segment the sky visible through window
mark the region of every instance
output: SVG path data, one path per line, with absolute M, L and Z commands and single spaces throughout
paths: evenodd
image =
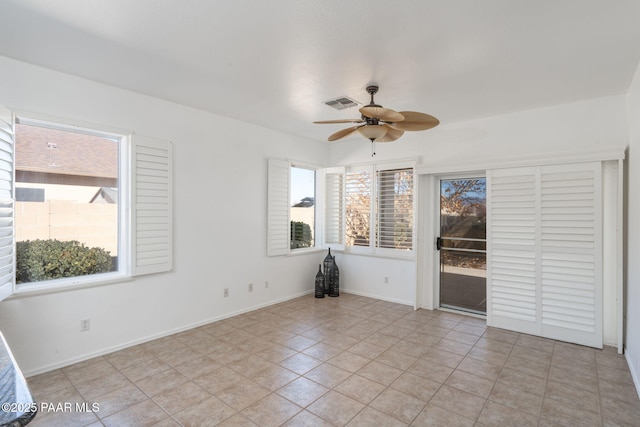
M 291 205 L 296 204 L 304 198 L 307 197 L 315 197 L 315 172 L 314 170 L 297 167 L 291 167 Z

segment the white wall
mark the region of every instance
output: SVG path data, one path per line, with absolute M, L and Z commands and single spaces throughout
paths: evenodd
M 627 145 L 626 96 L 619 95 L 491 117 L 465 122 L 442 124 L 431 130 L 420 132 L 406 132 L 403 137 L 394 143 L 376 144 L 376 157 L 371 158 L 371 143 L 359 135 L 330 145 L 330 164 L 341 164 L 345 165 L 387 160 L 417 158 L 422 165 L 422 169 L 433 167 L 451 172 L 477 171 L 477 164 L 488 164 L 493 160 L 539 155 L 543 153 L 566 153 Z M 343 255 L 341 271 L 348 269 L 349 277 L 344 282 L 344 289 L 387 300 L 414 304 L 416 297 L 416 277 L 420 278 L 424 290 L 420 288 L 418 306 L 430 306 L 436 275 L 431 271 L 424 271 L 434 265 L 424 258 L 413 261 L 386 259 L 348 255 Z M 423 229 L 419 234 L 422 239 L 421 245 L 432 245 L 432 233 L 430 229 L 436 221 L 434 204 L 420 199 L 418 212 Z M 605 343 L 615 346 L 615 316 L 612 306 L 605 309 L 607 316 Z M 605 299 L 610 305 L 615 303 L 615 283 L 605 283 Z M 380 283 L 385 277 L 402 278 L 394 281 L 393 286 L 384 286 Z M 421 188 L 419 193 L 424 199 L 430 195 L 428 189 Z M 416 262 L 421 263 L 421 269 L 416 270 Z M 420 179 L 421 185 L 429 181 Z M 429 252 L 425 250 L 423 255 L 427 257 Z M 436 117 L 438 111 L 431 111 Z
M 640 67 L 639 65 L 627 96 L 627 105 L 629 133 L 629 145 L 627 161 L 627 178 L 626 201 L 627 207 L 625 228 L 627 237 L 626 244 L 626 328 L 626 356 L 639 396 L 640 394 L 640 260 Z
M 323 253 L 285 257 L 266 257 L 266 195 L 267 157 L 290 158 L 311 163 L 326 163 L 328 150 L 324 144 L 309 141 L 189 108 L 0 57 L 0 104 L 26 111 L 132 130 L 140 134 L 174 141 L 175 167 L 175 223 L 174 272 L 140 277 L 130 282 L 46 295 L 14 299 L 0 303 L 0 326 L 25 374 L 30 375 L 191 326 L 312 291 L 317 265 L 324 257 Z M 91 318 L 91 330 L 80 334 L 80 319 Z M 223 288 L 230 288 L 230 297 L 223 299 Z M 254 283 L 254 292 L 248 293 L 248 283 Z

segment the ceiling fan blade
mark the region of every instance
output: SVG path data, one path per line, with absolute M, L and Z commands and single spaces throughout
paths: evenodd
M 378 138 L 373 141 L 377 142 L 391 142 L 396 140 L 401 137 L 404 133 L 404 131 L 395 129 L 386 124 L 382 126 L 388 127 L 387 128 L 387 133 L 382 137 Z
M 365 121 L 361 119 L 337 119 L 339 120 L 335 120 L 315 121 L 312 123 L 317 124 L 328 124 L 347 123 L 362 123 Z
M 402 114 L 390 109 L 383 107 L 369 105 L 361 108 L 359 110 L 364 116 L 388 122 L 399 122 L 405 119 Z
M 440 120 L 430 115 L 424 113 L 407 111 L 403 111 L 399 113 L 404 116 L 404 120 L 399 122 L 389 123 L 389 126 L 395 129 L 405 131 L 418 131 L 430 129 L 438 125 Z
M 328 141 L 332 142 L 345 137 L 351 134 L 361 127 L 362 126 L 352 126 L 354 127 L 347 128 L 339 131 L 329 136 Z

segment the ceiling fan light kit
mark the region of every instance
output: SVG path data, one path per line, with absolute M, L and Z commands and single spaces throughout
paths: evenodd
M 322 121 L 317 121 L 313 123 L 320 124 L 354 123 L 359 124 L 337 132 L 329 136 L 328 141 L 332 142 L 348 136 L 357 131 L 372 142 L 372 156 L 375 155 L 375 142 L 389 142 L 394 141 L 401 137 L 405 131 L 418 131 L 430 129 L 438 125 L 440 121 L 432 116 L 424 113 L 409 111 L 397 112 L 391 109 L 383 107 L 375 103 L 374 96 L 379 90 L 378 85 L 369 85 L 366 89 L 371 96 L 370 104 L 358 109 L 362 116 L 360 119 L 345 119 Z

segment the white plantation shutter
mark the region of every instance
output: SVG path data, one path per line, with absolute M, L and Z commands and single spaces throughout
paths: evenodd
M 132 185 L 133 216 L 132 227 L 132 271 L 133 275 L 138 275 L 170 271 L 172 267 L 172 239 L 173 235 L 172 202 L 173 198 L 172 189 L 172 143 L 165 141 L 139 136 L 134 136 L 132 150 Z
M 14 228 L 14 204 L 13 193 L 14 159 L 14 118 L 12 113 L 0 105 L 0 301 L 12 294 L 15 275 Z
M 596 347 L 602 347 L 602 204 L 601 162 L 494 170 L 488 172 L 488 287 L 488 325 Z
M 541 314 L 543 336 L 602 348 L 602 240 L 601 163 L 593 163 L 551 166 L 541 168 L 541 280 L 542 291 Z
M 377 170 L 377 186 L 376 247 L 406 250 L 411 250 L 413 245 L 413 168 Z
M 344 249 L 344 245 L 345 235 L 344 231 L 345 213 L 344 192 L 345 178 L 345 168 L 328 168 L 324 170 L 325 184 L 324 188 L 325 192 L 324 205 L 325 214 L 324 227 L 324 241 L 325 247 L 330 247 L 339 250 Z
M 290 250 L 290 198 L 289 194 L 290 190 L 290 162 L 286 160 L 276 159 L 269 159 L 268 164 L 268 193 L 267 198 L 268 202 L 267 211 L 267 256 L 287 255 Z
M 346 173 L 345 182 L 346 224 L 346 244 L 353 246 L 370 247 L 371 231 L 371 220 L 372 212 L 371 210 L 373 185 L 372 172 L 372 167 L 367 168 L 352 168 Z
M 536 260 L 537 247 L 536 243 L 537 229 L 536 221 L 537 203 L 537 174 L 534 168 L 519 168 L 487 171 L 487 195 L 488 209 L 487 216 L 488 278 L 487 301 L 487 321 L 489 325 L 535 334 L 539 328 L 537 323 L 538 313 L 537 305 Z

